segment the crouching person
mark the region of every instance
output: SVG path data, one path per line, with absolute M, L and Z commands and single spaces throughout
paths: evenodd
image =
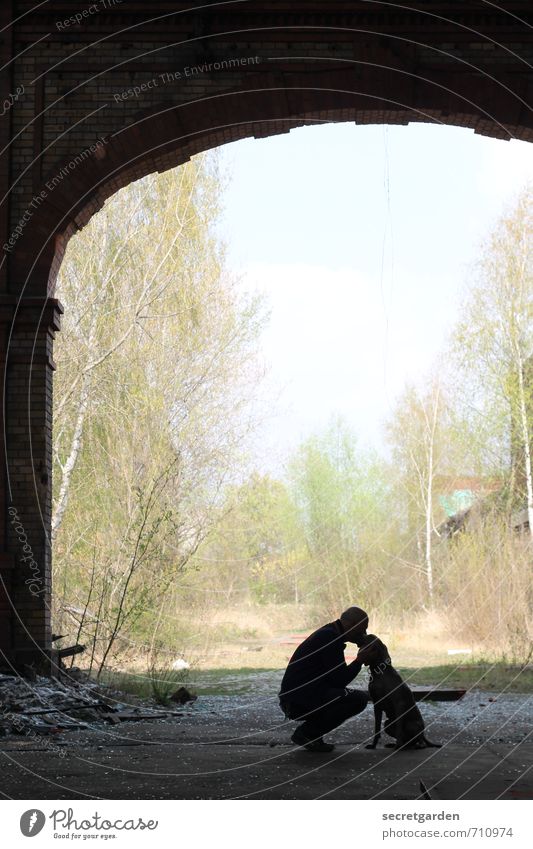
M 368 627 L 368 615 L 358 607 L 349 607 L 337 620 L 318 629 L 302 642 L 291 657 L 283 678 L 279 696 L 281 709 L 290 720 L 304 720 L 296 729 L 291 738 L 295 744 L 316 752 L 331 752 L 334 748 L 333 744 L 324 742 L 323 736 L 349 718 L 363 711 L 369 700 L 367 690 L 346 690 L 346 685 L 356 677 L 362 666 L 357 658 L 347 666 L 345 661 L 344 652 L 346 642 L 362 643 Z

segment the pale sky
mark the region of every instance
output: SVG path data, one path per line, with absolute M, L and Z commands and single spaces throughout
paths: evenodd
M 272 315 L 260 343 L 270 377 L 262 392 L 278 398 L 258 440 L 257 461 L 263 469 L 280 472 L 285 456 L 307 435 L 326 426 L 335 414 L 343 416 L 354 429 L 363 445 L 382 447 L 382 425 L 404 382 L 421 380 L 437 356 L 458 313 L 459 298 L 480 241 L 504 207 L 533 174 L 533 145 L 489 139 L 462 128 L 414 124 L 407 127 L 328 125 L 297 129 L 278 137 L 237 142 L 222 148 L 222 157 L 232 176 L 221 232 L 229 244 L 229 267 L 243 278 L 243 287 L 265 293 Z

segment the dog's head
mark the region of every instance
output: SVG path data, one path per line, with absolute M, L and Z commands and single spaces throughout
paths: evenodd
M 391 665 L 391 659 L 386 646 L 376 635 L 371 634 L 367 634 L 360 646 L 358 654 L 358 660 L 369 667 L 375 667 L 381 663 Z

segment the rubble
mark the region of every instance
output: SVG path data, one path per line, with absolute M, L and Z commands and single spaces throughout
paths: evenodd
M 172 709 L 164 712 L 146 705 L 133 706 L 120 700 L 125 695 L 113 691 L 88 678 L 82 671 L 74 667 L 63 676 L 65 680 L 52 679 L 35 674 L 30 679 L 8 674 L 0 674 L 0 738 L 10 734 L 27 735 L 55 733 L 62 730 L 77 730 L 89 728 L 93 723 L 105 723 L 116 725 L 124 721 L 159 719 L 175 713 Z
M 197 697 L 196 695 L 192 695 L 187 688 L 181 686 L 174 694 L 169 697 L 171 701 L 173 701 L 179 704 L 184 704 L 188 702 L 195 701 Z

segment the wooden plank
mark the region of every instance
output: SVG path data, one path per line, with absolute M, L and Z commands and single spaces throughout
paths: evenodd
M 164 718 L 168 716 L 168 713 L 152 713 L 154 714 L 144 713 L 146 714 L 140 713 L 118 712 L 115 715 L 122 721 L 126 721 L 147 720 Z
M 415 701 L 456 701 L 462 698 L 466 694 L 466 689 L 456 689 L 452 688 L 444 689 L 428 687 L 410 687 L 415 697 Z
M 69 657 L 82 653 L 86 650 L 86 646 L 79 644 L 67 648 L 59 649 L 58 654 L 59 658 L 63 659 Z

